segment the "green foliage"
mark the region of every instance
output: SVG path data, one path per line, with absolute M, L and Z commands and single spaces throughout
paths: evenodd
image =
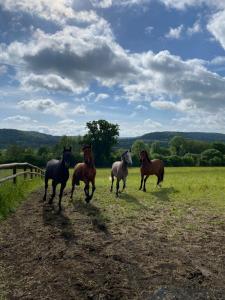
M 140 152 L 143 150 L 147 150 L 145 151 L 149 152 L 149 148 L 148 145 L 141 140 L 136 140 L 133 144 L 131 148 L 133 164 L 133 166 L 139 166 L 140 164 Z
M 225 154 L 225 143 L 219 142 L 215 142 L 213 143 L 212 144 L 212 148 L 217 150 L 221 152 L 223 154 Z
M 184 138 L 180 136 L 176 136 L 172 138 L 169 144 L 170 145 L 171 153 L 171 154 L 176 155 L 177 155 L 181 156 L 185 154 L 185 146 L 186 142 Z
M 119 125 L 110 123 L 105 120 L 100 120 L 96 121 L 88 122 L 86 125 L 88 132 L 84 137 L 84 143 L 91 144 L 95 157 L 95 161 L 97 166 L 102 166 L 106 165 L 109 161 L 110 156 L 112 148 L 118 142 L 119 130 Z

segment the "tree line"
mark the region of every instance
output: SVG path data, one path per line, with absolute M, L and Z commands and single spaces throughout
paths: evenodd
M 72 148 L 73 158 L 72 165 L 82 160 L 81 146 L 84 144 L 91 144 L 94 153 L 96 166 L 99 167 L 107 167 L 111 166 L 112 162 L 120 159 L 121 155 L 126 149 L 118 149 L 115 147 L 118 143 L 119 133 L 119 125 L 110 123 L 105 120 L 99 120 L 86 123 L 87 130 L 87 134 L 83 136 L 73 137 L 63 136 L 58 143 L 52 146 L 42 146 L 36 149 L 23 147 L 12 144 L 6 149 L 0 151 L 0 163 L 21 162 L 27 162 L 41 167 L 45 166 L 47 161 L 53 158 L 59 159 L 61 156 L 63 147 L 71 146 Z M 180 136 L 174 136 L 166 146 L 158 142 L 147 143 L 141 140 L 137 140 L 133 143 L 131 148 L 133 156 L 133 166 L 140 166 L 139 157 L 140 150 L 146 150 L 151 158 L 152 159 L 160 159 L 164 161 L 166 166 L 225 166 L 225 143 L 219 142 L 215 142 L 211 143 L 187 139 Z

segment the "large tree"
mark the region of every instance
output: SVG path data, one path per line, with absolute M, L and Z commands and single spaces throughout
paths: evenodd
M 96 164 L 100 166 L 105 164 L 109 159 L 111 152 L 113 146 L 118 143 L 119 129 L 119 125 L 110 123 L 105 120 L 99 120 L 97 121 L 87 122 L 86 125 L 88 132 L 84 137 L 84 143 L 91 144 L 95 156 L 95 160 Z

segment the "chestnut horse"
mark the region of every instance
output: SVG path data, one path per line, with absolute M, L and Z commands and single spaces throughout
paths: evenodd
M 139 190 L 141 190 L 143 185 L 143 191 L 146 192 L 146 182 L 149 176 L 152 175 L 156 175 L 158 179 L 157 184 L 157 186 L 160 186 L 160 184 L 163 180 L 164 176 L 164 164 L 162 160 L 158 159 L 150 160 L 148 156 L 148 154 L 146 150 L 142 150 L 140 153 L 141 169 L 140 167 L 141 175 L 141 184 Z M 144 186 L 143 184 L 144 181 Z
M 79 186 L 80 185 L 80 181 L 83 181 L 85 185 L 84 190 L 86 196 L 85 200 L 88 204 L 89 203 L 93 196 L 95 189 L 96 189 L 95 184 L 96 169 L 94 165 L 94 161 L 92 152 L 91 147 L 90 145 L 87 145 L 83 146 L 82 150 L 84 154 L 84 161 L 85 162 L 76 164 L 74 168 L 74 172 L 72 178 L 72 182 L 71 199 L 73 198 L 74 188 L 75 190 L 75 185 Z M 89 185 L 91 181 L 92 187 L 92 192 L 90 196 L 89 194 Z

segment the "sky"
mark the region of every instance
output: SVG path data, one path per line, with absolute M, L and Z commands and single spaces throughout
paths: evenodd
M 12 128 L 36 131 L 56 135 L 83 135 L 86 131 L 86 122 L 100 119 L 119 124 L 121 137 L 140 136 L 145 133 L 157 131 L 184 131 L 225 132 L 225 0 L 58 0 L 0 0 L 0 128 Z

